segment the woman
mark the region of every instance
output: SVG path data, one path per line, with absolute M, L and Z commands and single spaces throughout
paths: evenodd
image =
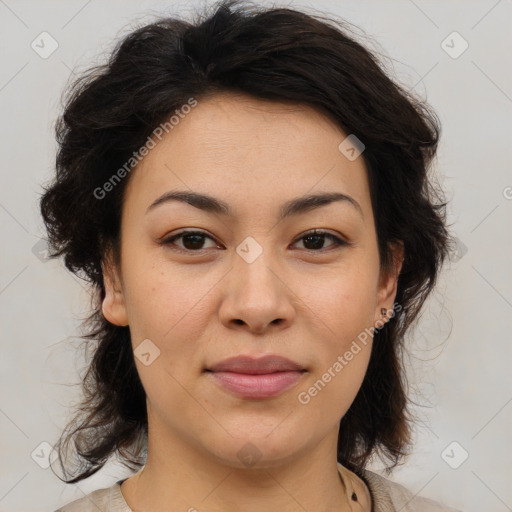
M 197 24 L 167 18 L 130 33 L 116 49 L 109 62 L 76 82 L 57 127 L 57 174 L 40 201 L 54 257 L 63 256 L 68 270 L 85 275 L 97 293 L 86 339 L 98 341 L 84 383 L 84 399 L 79 413 L 59 442 L 59 459 L 68 483 L 78 482 L 100 470 L 111 455 L 118 455 L 136 474 L 60 508 L 58 512 L 200 510 L 217 511 L 405 511 L 454 510 L 425 499 L 365 467 L 375 452 L 393 468 L 408 454 L 411 421 L 400 357 L 405 334 L 434 285 L 450 243 L 443 204 L 427 172 L 438 143 L 439 125 L 435 114 L 386 76 L 371 53 L 349 36 L 347 27 L 291 9 L 262 9 L 225 1 Z M 73 441 L 78 465 L 73 470 L 66 448 Z

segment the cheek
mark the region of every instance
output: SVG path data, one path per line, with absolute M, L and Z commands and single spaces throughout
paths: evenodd
M 135 350 L 145 340 L 150 340 L 157 348 L 158 358 L 150 371 L 136 360 L 142 380 L 149 379 L 148 383 L 163 376 L 162 372 L 167 372 L 182 381 L 191 377 L 196 371 L 200 372 L 199 363 L 203 360 L 201 352 L 203 347 L 196 342 L 202 338 L 212 313 L 208 295 L 218 282 L 219 277 L 206 271 L 202 277 L 198 275 L 198 270 L 191 265 L 181 270 L 170 268 L 171 263 L 145 265 L 134 257 L 125 273 L 126 278 L 125 297 L 133 346 Z M 155 376 L 156 367 L 159 371 L 160 377 Z
M 329 339 L 335 338 L 335 343 L 338 347 L 355 338 L 362 331 L 372 325 L 377 299 L 377 275 L 373 268 L 357 264 L 344 267 L 314 280 L 307 280 L 303 285 L 300 292 L 303 298 L 305 306 L 305 311 L 310 310 L 309 316 L 317 317 L 324 325 L 326 333 L 330 333 Z
M 156 259 L 145 258 L 134 255 L 124 272 L 126 284 L 125 289 L 125 295 L 127 311 L 131 327 L 136 327 L 140 334 L 146 337 L 150 334 L 159 338 L 165 337 L 171 334 L 173 329 L 180 324 L 180 319 L 186 319 L 186 315 L 192 310 L 201 298 L 202 280 L 191 280 L 186 268 L 181 270 L 169 268 L 171 264 L 167 262 L 161 262 Z M 193 281 L 194 286 L 190 286 Z M 207 281 L 204 286 L 208 285 Z
M 316 297 L 316 308 L 322 321 L 317 323 L 320 327 L 319 336 L 321 343 L 314 343 L 316 363 L 311 374 L 299 391 L 298 402 L 310 410 L 317 409 L 327 423 L 338 421 L 346 412 L 355 398 L 363 381 L 367 369 L 372 347 L 372 327 L 374 297 L 359 286 L 350 286 L 345 281 L 345 286 L 336 288 L 337 292 L 332 292 L 327 296 L 320 294 Z
M 306 393 L 303 402 L 316 400 L 317 406 L 328 403 L 335 404 L 333 416 L 344 414 L 356 395 L 364 378 L 371 353 L 373 319 L 376 301 L 376 283 L 377 275 L 370 265 L 354 265 L 333 275 L 329 279 L 317 280 L 317 286 L 304 287 L 303 294 L 307 299 L 308 316 L 318 327 L 317 335 L 323 341 L 315 344 L 314 348 L 318 363 L 305 388 L 300 389 Z

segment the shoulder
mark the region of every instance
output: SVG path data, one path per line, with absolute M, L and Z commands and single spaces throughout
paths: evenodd
M 362 469 L 358 474 L 363 479 L 369 488 L 374 501 L 374 506 L 375 512 L 393 512 L 397 511 L 404 512 L 463 512 L 461 511 L 444 505 L 436 501 L 426 498 L 417 496 L 405 487 L 382 476 L 374 472 Z
M 69 503 L 54 512 L 133 512 L 127 505 L 121 492 L 119 483 L 116 483 L 110 487 L 99 489 L 92 492 L 83 497 Z

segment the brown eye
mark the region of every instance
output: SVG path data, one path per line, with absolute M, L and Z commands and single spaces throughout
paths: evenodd
M 205 250 L 204 244 L 206 239 L 208 239 L 215 243 L 214 239 L 205 233 L 200 231 L 184 231 L 167 238 L 162 241 L 162 245 L 171 245 L 180 250 L 187 252 L 199 252 Z M 346 241 L 326 231 L 314 230 L 300 237 L 298 241 L 303 241 L 304 249 L 313 252 L 320 252 L 335 247 L 349 245 Z M 324 245 L 326 238 L 334 242 L 325 249 Z M 177 245 L 174 241 L 182 239 L 182 245 Z
M 214 241 L 211 237 L 202 232 L 198 231 L 183 231 L 164 240 L 163 239 L 162 244 L 167 245 L 176 245 L 175 240 L 183 239 L 182 240 L 183 247 L 177 245 L 177 248 L 183 250 L 193 252 L 198 252 L 205 249 L 203 246 L 205 239 L 209 239 Z
M 334 235 L 328 232 L 324 231 L 315 230 L 305 234 L 298 240 L 302 240 L 306 250 L 311 250 L 315 252 L 319 252 L 326 249 L 323 246 L 326 238 L 331 240 L 334 242 L 330 247 L 335 247 L 339 246 L 348 245 L 345 241 Z

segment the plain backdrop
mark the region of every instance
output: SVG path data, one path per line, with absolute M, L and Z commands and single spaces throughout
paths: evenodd
M 449 219 L 458 244 L 423 315 L 408 340 L 411 396 L 423 406 L 414 407 L 421 419 L 416 428 L 414 453 L 391 477 L 415 492 L 469 512 L 512 511 L 511 421 L 512 417 L 511 337 L 511 231 L 512 188 L 511 161 L 512 96 L 511 37 L 512 5 L 511 0 L 451 1 L 402 0 L 392 1 L 332 1 L 308 3 L 291 2 L 276 4 L 321 11 L 344 18 L 376 41 L 371 48 L 389 56 L 384 65 L 394 77 L 434 107 L 442 122 L 442 138 L 435 168 L 449 198 Z M 0 0 L 0 53 L 1 162 L 0 217 L 2 236 L 0 287 L 1 326 L 0 479 L 0 512 L 46 512 L 129 475 L 117 461 L 111 461 L 100 473 L 76 485 L 62 483 L 44 463 L 68 417 L 70 403 L 80 397 L 76 385 L 82 357 L 76 351 L 79 321 L 88 313 L 89 296 L 83 282 L 68 272 L 61 262 L 44 258 L 44 232 L 37 204 L 42 186 L 52 175 L 55 156 L 54 123 L 60 109 L 61 94 L 73 74 L 106 59 L 117 38 L 163 14 L 186 16 L 204 3 L 185 2 L 72 0 L 64 1 L 30 1 Z M 381 470 L 376 461 L 369 469 Z

